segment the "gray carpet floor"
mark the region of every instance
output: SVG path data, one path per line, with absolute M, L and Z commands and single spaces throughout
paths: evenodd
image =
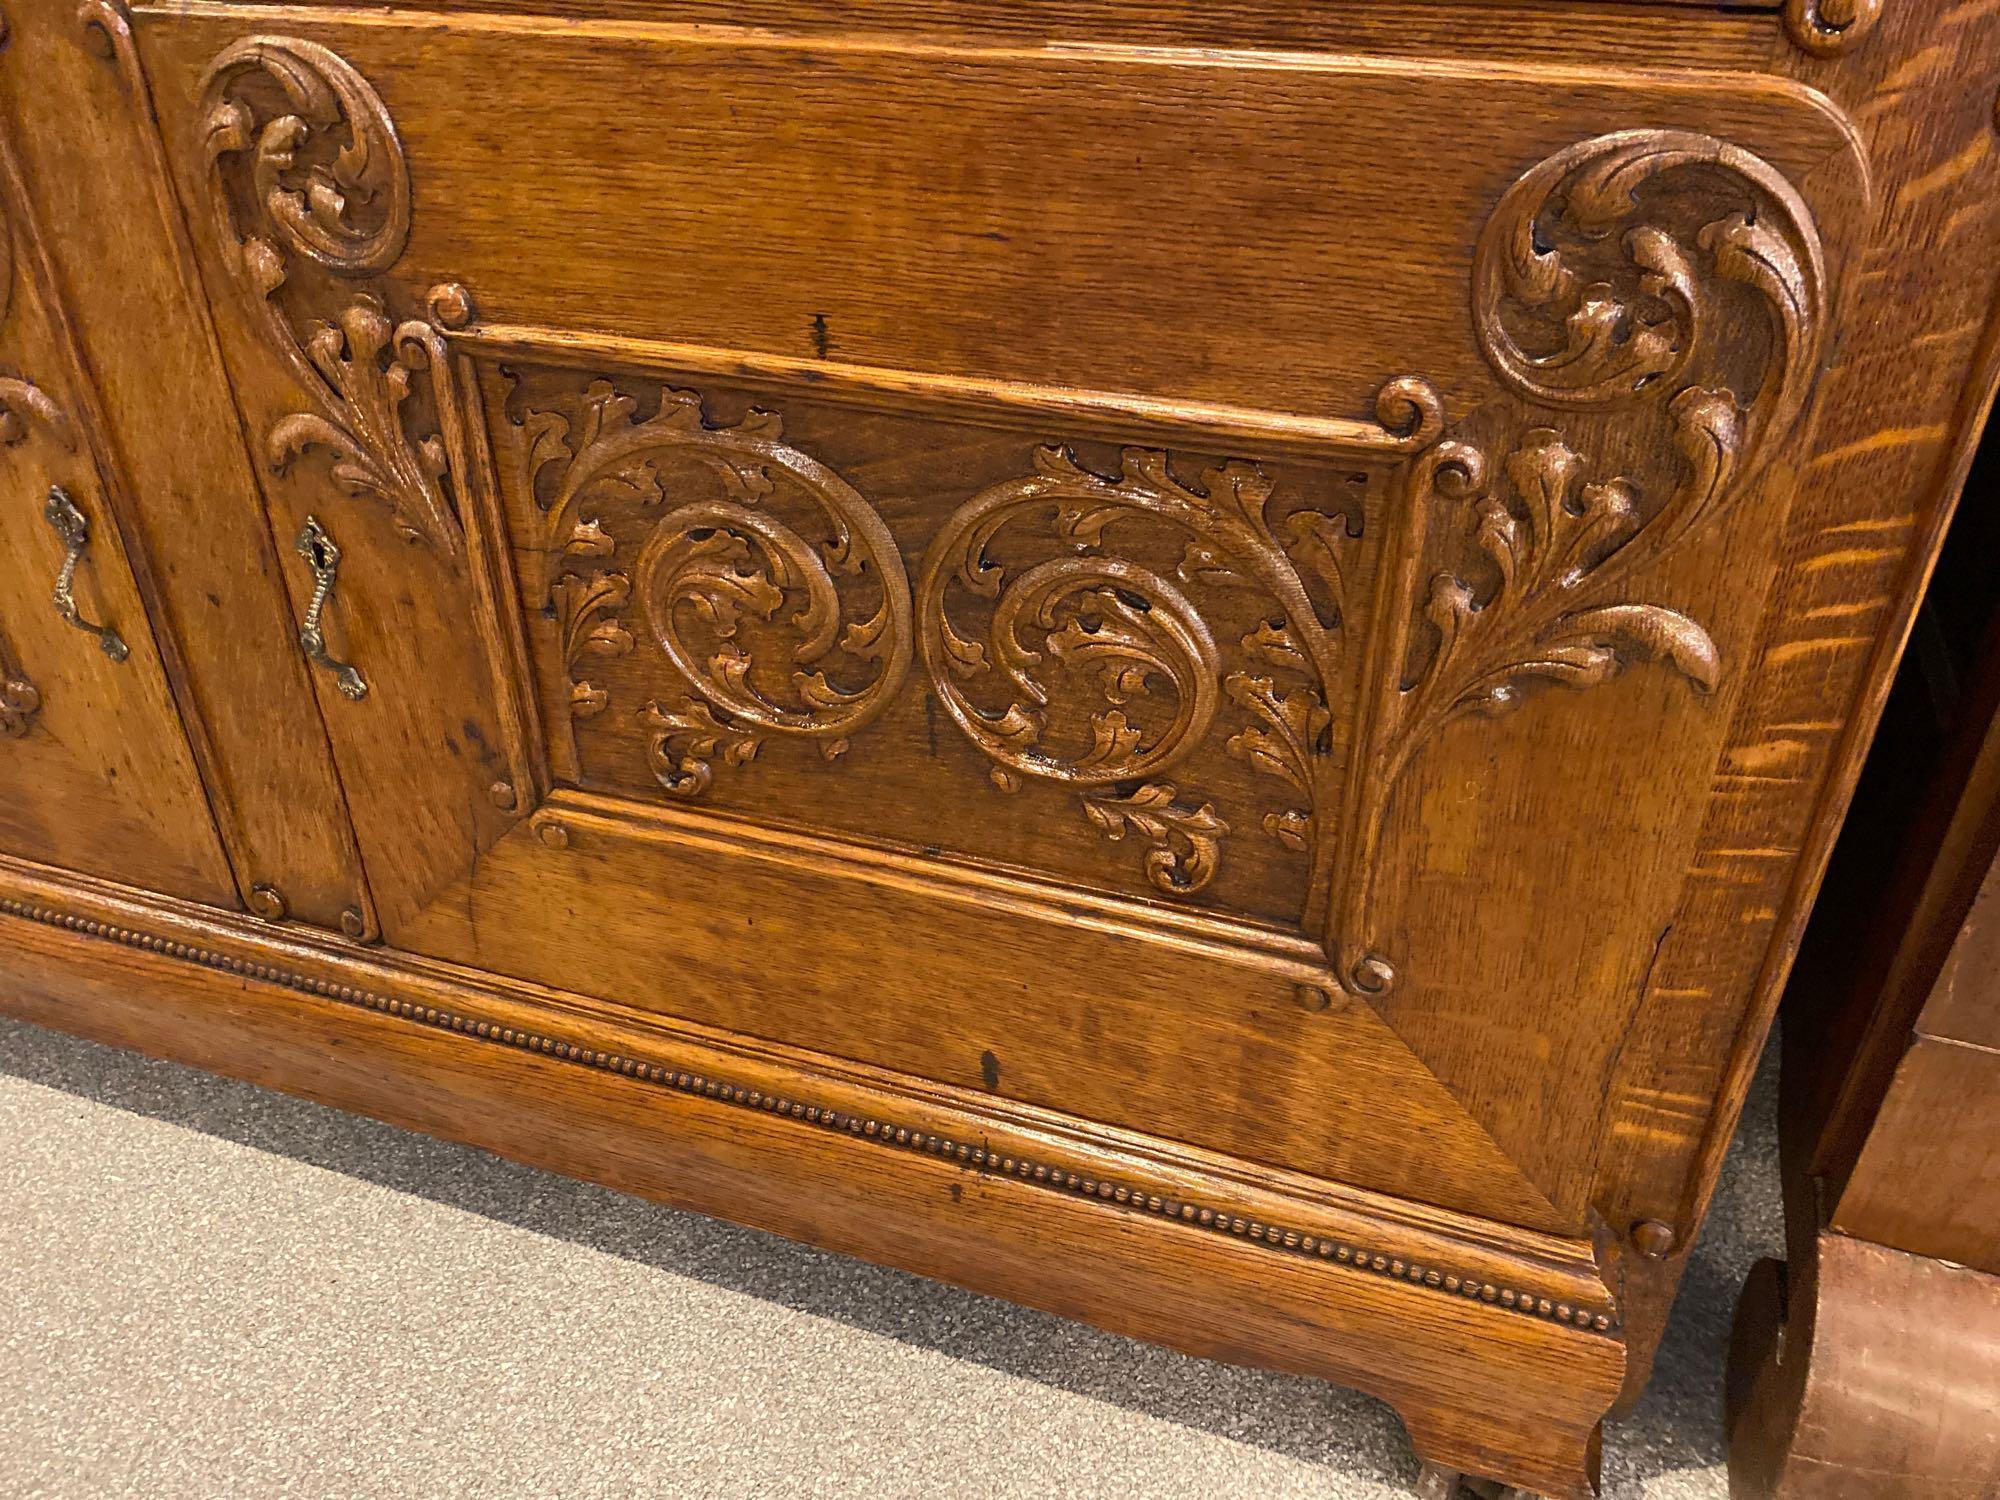
M 198 1073 L 0 1019 L 0 1496 L 12 1500 L 257 1500 L 278 1496 L 326 1500 L 584 1500 L 648 1496 L 1012 1497 L 1307 1496 L 1357 1500 L 1406 1496 L 1417 1469 L 1396 1418 L 1380 1403 L 1320 1383 L 1216 1365 Z M 1725 1494 L 1718 1396 L 1729 1316 L 1744 1270 L 1781 1245 L 1769 1076 L 1747 1112 L 1709 1228 L 1695 1252 L 1649 1396 L 1607 1435 L 1606 1492 L 1623 1500 L 1717 1500 Z

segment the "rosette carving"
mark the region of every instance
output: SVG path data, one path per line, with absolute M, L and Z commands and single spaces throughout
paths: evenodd
M 1535 166 L 1509 189 L 1485 229 L 1475 260 L 1474 321 L 1483 351 L 1526 410 L 1501 444 L 1447 437 L 1411 465 L 1407 499 L 1413 517 L 1455 508 L 1463 515 L 1462 558 L 1417 588 L 1423 536 L 1407 547 L 1392 638 L 1379 666 L 1366 753 L 1356 761 L 1353 821 L 1332 945 L 1350 988 L 1376 994 L 1394 982 L 1394 966 L 1370 944 L 1371 873 L 1391 792 L 1415 758 L 1454 719 L 1514 710 L 1536 685 L 1589 689 L 1637 662 L 1661 662 L 1705 694 L 1722 679 L 1722 656 L 1704 625 L 1676 607 L 1633 596 L 1635 582 L 1742 497 L 1798 415 L 1818 369 L 1826 292 L 1822 247 L 1810 214 L 1790 184 L 1761 158 L 1712 137 L 1684 132 L 1630 131 L 1585 141 Z M 1628 454 L 1628 468 L 1595 461 L 1567 423 L 1588 412 L 1593 437 Z
M 1214 879 L 1229 826 L 1210 803 L 1185 801 L 1169 774 L 1202 744 L 1225 712 L 1237 726 L 1226 751 L 1284 783 L 1296 803 L 1264 818 L 1266 831 L 1294 850 L 1314 847 L 1317 814 L 1336 798 L 1327 739 L 1344 599 L 1343 563 L 1354 540 L 1346 522 L 1313 510 L 1295 510 L 1273 523 L 1273 481 L 1256 465 L 1232 461 L 1184 483 L 1161 451 L 1127 448 L 1118 477 L 1094 473 L 1061 447 L 1039 449 L 1033 474 L 990 486 L 958 509 L 933 541 L 918 588 L 919 643 L 932 689 L 955 723 L 994 763 L 990 777 L 1007 792 L 1030 776 L 1077 789 L 1089 822 L 1114 840 L 1135 832 L 1149 842 L 1146 875 L 1159 891 L 1184 897 Z M 1195 585 L 1255 588 L 1277 607 L 1240 645 L 1258 671 L 1228 670 L 1210 628 L 1184 590 Z M 1120 553 L 1120 536 L 1164 527 L 1179 537 L 1182 559 L 1171 578 Z M 1052 714 L 1052 673 L 1090 684 L 1099 708 L 1084 715 Z M 1013 568 L 997 560 L 1004 540 L 1014 549 L 1062 546 L 1069 554 Z
M 639 638 L 659 650 L 686 691 L 642 705 L 655 773 L 668 793 L 692 798 L 711 786 L 714 758 L 741 766 L 773 735 L 807 739 L 830 760 L 886 708 L 906 677 L 914 649 L 909 584 L 899 547 L 880 516 L 843 478 L 785 440 L 777 415 L 756 409 L 730 427 L 707 423 L 698 394 L 667 389 L 653 415 L 635 421 L 635 401 L 600 381 L 587 390 L 579 417 L 542 409 L 526 413 L 532 474 L 559 473 L 543 501 L 546 526 L 544 597 L 561 622 L 572 677 L 571 712 L 582 719 L 606 711 L 609 693 L 578 675 L 589 658 L 629 655 Z M 623 537 L 644 530 L 624 572 L 614 570 Z M 786 519 L 803 508 L 817 516 L 808 536 Z
M 203 148 L 221 251 L 266 341 L 291 368 L 311 408 L 275 422 L 266 437 L 265 458 L 277 473 L 310 452 L 325 456 L 334 482 L 344 493 L 386 505 L 399 531 L 455 562 L 464 542 L 451 487 L 468 458 L 453 368 L 439 325 L 471 311 L 455 288 L 441 300 L 438 316 L 396 320 L 374 294 L 339 291 L 338 281 L 376 276 L 398 260 L 407 238 L 411 208 L 408 170 L 392 121 L 374 88 L 340 56 L 315 42 L 280 36 L 256 36 L 233 43 L 211 61 L 200 84 Z M 331 291 L 333 314 L 294 321 L 293 305 L 319 301 Z M 301 267 L 312 267 L 312 288 L 287 293 Z

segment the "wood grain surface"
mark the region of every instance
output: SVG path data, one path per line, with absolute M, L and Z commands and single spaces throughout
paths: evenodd
M 1643 1376 L 1995 380 L 1995 7 L 1872 3 L 1167 4 L 502 0 L 446 8 L 31 0 L 0 54 L 18 200 L 48 222 L 44 297 L 107 488 L 100 603 L 129 613 L 149 699 L 73 742 L 146 746 L 143 806 L 180 841 L 0 820 L 19 1011 L 1200 1350 L 1354 1381 L 1398 1403 L 1427 1460 L 1567 1496 L 1592 1489 L 1597 1420 Z M 0 592 L 0 653 L 26 733 L 0 741 L 0 808 L 46 806 L 58 688 Z M 117 988 L 141 976 L 172 998 L 140 1009 Z

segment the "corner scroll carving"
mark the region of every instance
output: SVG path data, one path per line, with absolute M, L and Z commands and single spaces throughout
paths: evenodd
M 1633 130 L 1585 141 L 1539 163 L 1508 189 L 1476 250 L 1473 313 L 1480 345 L 1504 384 L 1525 404 L 1512 437 L 1497 445 L 1452 434 L 1412 463 L 1405 492 L 1414 529 L 1376 666 L 1364 755 L 1357 757 L 1330 950 L 1354 993 L 1381 994 L 1397 974 L 1373 943 L 1372 880 L 1389 799 L 1413 760 L 1453 720 L 1514 710 L 1535 685 L 1588 689 L 1638 662 L 1662 662 L 1705 694 L 1723 677 L 1721 654 L 1704 626 L 1678 608 L 1632 596 L 1634 581 L 1711 523 L 1748 490 L 1798 416 L 1819 366 L 1827 285 L 1821 242 L 1808 208 L 1778 171 L 1755 155 L 1705 134 Z M 1417 588 L 1425 518 L 1442 507 L 1464 514 L 1458 562 Z M 1624 472 L 1593 462 L 1567 428 L 1572 414 L 1617 414 L 1588 430 L 1632 455 Z
M 230 44 L 211 61 L 200 84 L 204 153 L 219 244 L 265 341 L 289 366 L 312 409 L 281 418 L 265 436 L 265 460 L 278 473 L 310 453 L 324 455 L 342 492 L 386 505 L 399 532 L 455 564 L 464 552 L 463 523 L 452 491 L 469 467 L 454 367 L 442 331 L 471 316 L 461 290 L 451 287 L 426 317 L 397 320 L 373 293 L 347 294 L 337 283 L 376 276 L 399 259 L 409 232 L 412 195 L 403 151 L 387 109 L 373 87 L 340 56 L 314 41 L 259 35 Z M 336 310 L 304 320 L 302 332 L 282 295 L 305 266 L 315 271 L 313 303 L 331 291 Z

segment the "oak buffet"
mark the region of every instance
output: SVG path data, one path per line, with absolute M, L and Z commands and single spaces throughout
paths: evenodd
M 9 1011 L 1202 1353 L 1352 1383 L 1396 1405 L 1440 1490 L 1459 1469 L 1564 1497 L 1593 1491 L 1600 1419 L 1639 1387 L 1995 375 L 2000 5 L 1906 0 L 1087 3 L 1083 0 L 477 0 L 445 9 L 12 0 L 0 55 L 7 309 L 0 331 L 0 1003 Z

